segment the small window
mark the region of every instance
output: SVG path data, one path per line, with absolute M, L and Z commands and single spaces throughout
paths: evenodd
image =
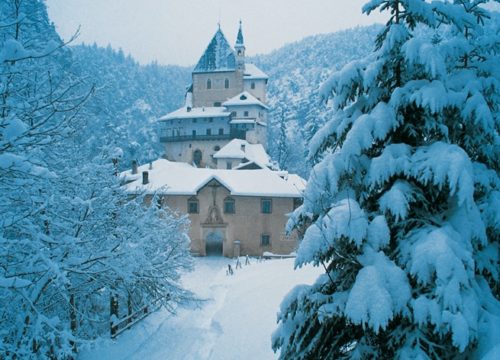
M 188 213 L 194 214 L 195 213 L 199 213 L 199 203 L 197 198 L 193 197 L 192 197 L 188 199 Z
M 261 213 L 267 214 L 271 214 L 272 212 L 272 200 L 270 199 L 261 199 Z
M 236 111 L 232 111 L 231 114 L 232 117 L 236 117 L 237 116 L 237 112 Z
M 226 162 L 226 169 L 232 169 L 232 162 L 228 162 L 230 161 Z
M 220 146 L 216 145 L 213 149 L 215 150 L 213 151 L 219 151 L 220 150 Z
M 196 130 L 192 130 L 192 136 L 196 136 Z
M 248 117 L 249 116 L 249 112 L 248 111 L 244 111 L 244 117 Z
M 228 89 L 229 87 L 229 79 L 225 79 L 225 88 Z
M 214 107 L 221 107 L 221 102 L 214 102 Z
M 206 129 L 206 135 L 211 135 L 211 129 Z
M 193 123 L 197 123 L 197 119 L 195 117 L 193 120 Z
M 261 246 L 269 246 L 270 244 L 270 235 L 268 234 L 261 234 Z
M 219 135 L 223 135 L 224 133 L 224 129 L 223 128 L 219 128 Z
M 207 89 L 211 89 L 212 88 L 212 84 L 211 79 L 208 79 L 207 82 L 206 87 L 207 85 Z
M 235 201 L 233 198 L 227 197 L 224 201 L 224 213 L 229 214 L 234 214 L 235 212 Z
M 213 122 L 213 118 L 209 117 L 211 118 L 208 118 L 208 122 L 211 123 Z
M 252 82 L 251 85 L 251 89 L 255 89 L 255 82 Z

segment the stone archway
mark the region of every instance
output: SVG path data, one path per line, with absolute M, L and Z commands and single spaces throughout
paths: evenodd
M 223 256 L 223 248 L 224 236 L 221 230 L 214 230 L 207 234 L 205 238 L 205 248 L 207 256 Z
M 198 167 L 202 166 L 201 165 L 202 159 L 202 151 L 198 149 L 196 149 L 193 153 L 193 163 Z

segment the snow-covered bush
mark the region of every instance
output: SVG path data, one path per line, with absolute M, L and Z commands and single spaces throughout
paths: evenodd
M 390 19 L 377 39 L 375 52 L 369 57 L 349 64 L 323 84 L 322 95 L 334 110 L 332 117 L 310 142 L 310 155 L 318 161 L 310 176 L 303 206 L 296 210 L 288 224 L 289 228 L 309 224 L 297 254 L 296 267 L 311 263 L 325 268 L 325 272 L 314 285 L 295 288 L 283 302 L 278 318 L 279 326 L 273 337 L 273 349 L 281 351 L 281 358 L 435 358 L 480 357 L 499 346 L 500 304 L 498 300 L 499 268 L 499 163 L 500 155 L 498 23 L 482 6 L 488 1 L 428 2 L 421 0 L 372 0 L 363 7 L 367 14 L 378 9 L 390 12 Z

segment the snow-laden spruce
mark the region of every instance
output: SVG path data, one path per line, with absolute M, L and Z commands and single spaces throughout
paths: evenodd
M 500 355 L 499 202 L 500 189 L 499 170 L 500 152 L 498 24 L 497 17 L 484 9 L 482 0 L 463 1 L 454 3 L 417 0 L 372 0 L 363 7 L 366 13 L 380 9 L 390 12 L 390 20 L 377 39 L 375 51 L 370 57 L 349 63 L 322 85 L 321 94 L 335 112 L 311 140 L 309 154 L 317 163 L 311 173 L 303 204 L 291 217 L 288 228 L 307 227 L 297 253 L 296 266 L 312 263 L 326 269 L 314 285 L 297 287 L 283 302 L 278 316 L 279 326 L 273 337 L 273 347 L 284 358 L 457 358 L 477 358 Z
M 85 85 L 69 71 L 71 52 L 58 37 L 48 19 L 44 2 L 40 0 L 0 1 L 0 359 L 73 359 L 81 343 L 103 336 L 110 336 L 110 298 L 118 299 L 121 304 L 116 314 L 120 317 L 155 300 L 168 307 L 183 301 L 189 296 L 178 284 L 178 272 L 190 266 L 187 220 L 155 206 L 145 207 L 141 193 L 134 200 L 121 189 L 115 164 L 122 152 L 101 144 L 114 142 L 102 132 L 99 149 L 88 135 L 86 118 L 91 125 L 96 119 L 82 115 L 82 106 L 92 93 L 92 88 Z

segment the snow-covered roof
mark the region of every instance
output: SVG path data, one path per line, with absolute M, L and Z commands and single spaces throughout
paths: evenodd
M 286 175 L 285 180 L 293 186 L 299 191 L 302 192 L 305 190 L 307 183 L 307 181 L 298 175 L 296 174 L 287 174 L 287 177 Z
M 205 51 L 199 60 L 192 73 L 212 72 L 217 71 L 236 71 L 236 56 L 232 48 L 225 37 L 220 28 L 219 28 L 213 37 Z
M 224 146 L 217 152 L 212 156 L 217 159 L 222 159 L 226 158 L 231 159 L 246 159 L 254 162 L 262 167 L 270 165 L 270 160 L 269 156 L 266 152 L 262 144 L 249 144 L 246 140 L 238 139 L 234 139 Z
M 161 121 L 163 120 L 178 119 L 195 118 L 212 117 L 226 117 L 230 116 L 230 112 L 228 112 L 226 108 L 222 107 L 195 107 L 193 108 L 183 107 L 163 116 L 157 119 Z
M 243 92 L 233 97 L 226 101 L 221 105 L 226 106 L 240 106 L 257 105 L 262 107 L 266 109 L 268 109 L 268 107 L 263 103 L 247 91 L 243 91 Z
M 264 79 L 268 79 L 268 75 L 265 73 L 255 65 L 250 63 L 246 63 L 245 65 L 244 78 L 245 80 L 249 79 L 257 80 Z
M 200 168 L 193 167 L 186 163 L 169 161 L 165 159 L 159 159 L 153 162 L 151 170 L 148 164 L 143 165 L 138 168 L 138 174 L 132 175 L 130 170 L 120 173 L 124 181 L 131 181 L 124 186 L 127 191 L 133 192 L 137 191 L 156 192 L 167 195 L 194 195 L 208 183 L 212 180 L 216 180 L 229 190 L 231 195 L 238 196 L 296 197 L 302 197 L 301 193 L 295 186 L 278 175 L 278 173 L 268 169 L 256 170 L 231 170 Z M 148 171 L 149 184 L 142 185 L 142 171 Z

